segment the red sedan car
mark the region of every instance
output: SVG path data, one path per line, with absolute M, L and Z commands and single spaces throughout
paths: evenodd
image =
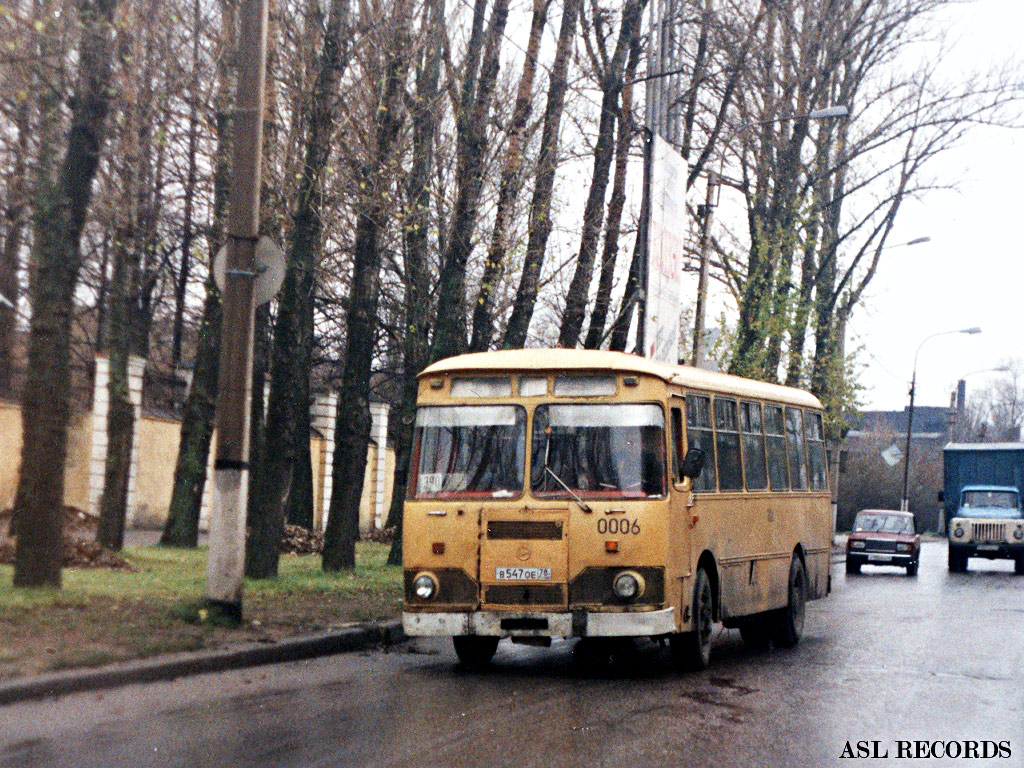
M 909 512 L 882 510 L 862 510 L 855 518 L 853 529 L 848 539 L 846 549 L 846 573 L 859 574 L 863 565 L 892 565 L 905 567 L 908 576 L 914 576 L 918 572 L 920 552 L 920 538 L 915 529 L 914 516 Z

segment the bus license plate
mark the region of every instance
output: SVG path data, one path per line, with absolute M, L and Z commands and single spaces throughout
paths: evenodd
M 999 551 L 999 544 L 981 544 L 976 547 L 978 551 Z
M 496 580 L 501 581 L 505 580 L 526 581 L 542 581 L 551 580 L 551 568 L 521 567 L 497 567 L 495 574 Z
M 893 559 L 891 555 L 873 554 L 868 556 L 868 561 L 873 562 L 889 562 Z

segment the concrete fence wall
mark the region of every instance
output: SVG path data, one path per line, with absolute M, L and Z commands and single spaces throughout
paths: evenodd
M 180 421 L 141 414 L 135 427 L 132 487 L 128 514 L 129 526 L 160 528 L 167 517 L 180 438 Z M 75 414 L 69 429 L 64 499 L 66 505 L 92 511 L 102 489 L 102 473 L 97 491 L 96 474 L 105 459 L 105 411 L 102 418 L 94 418 L 93 412 Z M 318 399 L 313 408 L 313 423 L 319 433 L 312 437 L 310 445 L 313 473 L 314 523 L 321 530 L 325 527 L 332 488 L 337 484 L 331 475 L 334 446 L 333 423 L 336 395 L 330 394 Z M 379 457 L 376 445 L 370 445 L 360 508 L 360 531 L 366 533 L 384 525 L 390 502 L 395 463 L 393 450 L 385 449 Z M 18 404 L 0 401 L 0 508 L 11 508 L 16 493 L 21 456 L 21 410 Z M 384 427 L 380 427 L 381 409 L 375 409 L 374 437 L 386 434 L 386 409 L 382 410 Z M 205 493 L 200 527 L 206 528 L 209 515 L 209 493 Z M 210 489 L 213 471 L 212 450 L 205 490 Z M 103 423 L 101 440 L 98 422 Z M 98 443 L 104 450 L 97 454 Z

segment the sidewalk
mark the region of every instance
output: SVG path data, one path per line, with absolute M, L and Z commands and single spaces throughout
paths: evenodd
M 387 648 L 406 640 L 400 621 L 370 623 L 345 629 L 289 638 L 272 644 L 259 643 L 212 651 L 182 652 L 147 660 L 134 661 L 102 667 L 47 674 L 0 684 L 0 706 L 30 700 L 139 683 L 169 680 L 179 677 L 325 656 L 375 647 Z

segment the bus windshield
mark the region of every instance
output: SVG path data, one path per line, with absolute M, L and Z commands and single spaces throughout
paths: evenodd
M 508 498 L 519 495 L 523 488 L 525 463 L 526 411 L 520 406 L 483 405 L 478 406 L 422 407 L 417 410 L 414 440 L 415 476 L 409 486 L 410 498 L 427 499 L 468 498 Z
M 659 406 L 651 404 L 538 405 L 533 420 L 531 463 L 531 487 L 534 494 L 553 497 L 570 497 L 568 489 L 584 498 L 643 498 L 665 494 L 664 414 Z

